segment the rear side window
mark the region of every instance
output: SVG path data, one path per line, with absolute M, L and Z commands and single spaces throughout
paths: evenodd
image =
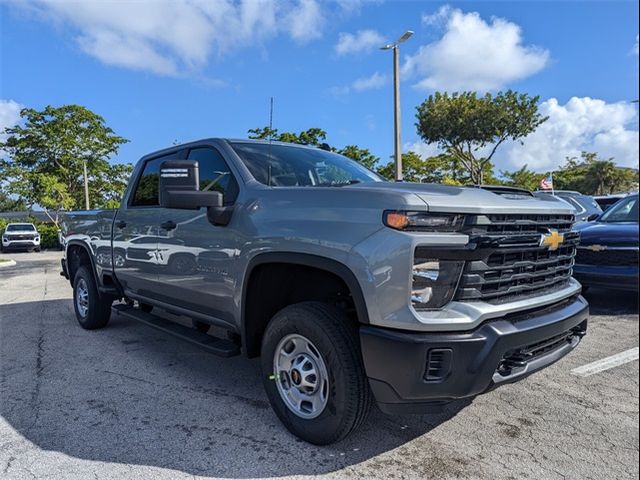
M 133 195 L 132 206 L 159 206 L 159 175 L 160 165 L 166 160 L 177 158 L 177 151 L 170 154 L 147 161 L 145 165 Z
M 221 154 L 215 148 L 209 147 L 191 148 L 187 159 L 198 161 L 199 166 L 200 186 L 200 190 L 217 191 L 223 193 L 223 200 L 225 205 L 229 205 L 234 203 L 238 195 L 239 188 L 237 182 L 227 164 Z

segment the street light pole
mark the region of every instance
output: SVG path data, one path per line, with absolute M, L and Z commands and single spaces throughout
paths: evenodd
M 88 210 L 90 209 L 89 198 L 88 182 L 87 171 L 87 163 L 86 158 L 83 162 L 84 185 L 85 201 L 85 209 Z
M 393 50 L 393 70 L 394 92 L 394 150 L 395 172 L 395 177 L 396 181 L 403 181 L 401 142 L 400 98 L 400 86 L 399 47 L 400 43 L 404 42 L 413 35 L 413 31 L 408 30 L 395 42 L 381 47 L 382 50 Z

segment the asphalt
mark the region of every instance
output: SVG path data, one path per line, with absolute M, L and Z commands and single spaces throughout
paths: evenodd
M 387 417 L 375 409 L 363 428 L 341 443 L 319 448 L 297 440 L 283 428 L 271 410 L 261 385 L 258 362 L 240 357 L 221 359 L 142 325 L 117 320 L 101 331 L 81 330 L 74 319 L 69 283 L 59 275 L 59 252 L 4 254 L 18 264 L 0 269 L 0 479 L 177 479 L 199 477 L 228 478 L 299 478 L 313 476 L 335 478 L 604 479 L 638 479 L 638 360 L 583 378 L 572 374 L 570 370 L 639 345 L 637 295 L 594 290 L 588 295 L 592 308 L 589 333 L 577 350 L 553 366 L 519 383 L 508 385 L 470 401 L 455 403 L 436 415 Z

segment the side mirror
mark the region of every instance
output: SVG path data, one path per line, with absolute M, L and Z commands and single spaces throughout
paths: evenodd
M 199 165 L 197 161 L 181 160 L 167 160 L 162 163 L 160 167 L 159 194 L 160 206 L 166 208 L 194 210 L 204 207 L 222 208 L 223 204 L 223 197 L 221 193 L 216 191 L 199 191 Z
M 595 213 L 588 216 L 586 220 L 589 222 L 594 221 L 599 218 L 600 214 Z

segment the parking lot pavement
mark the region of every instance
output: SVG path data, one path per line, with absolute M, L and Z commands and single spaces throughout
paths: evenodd
M 320 448 L 301 442 L 286 432 L 269 407 L 261 385 L 258 362 L 238 357 L 223 360 L 142 325 L 116 320 L 100 331 L 82 331 L 74 319 L 69 283 L 59 275 L 59 252 L 5 255 L 18 261 L 16 266 L 0 269 L 0 478 L 33 478 L 122 479 L 211 477 L 224 478 L 299 477 L 313 475 L 362 478 L 569 478 L 573 479 L 638 478 L 638 360 L 585 377 L 570 373 L 577 367 L 638 346 L 638 310 L 635 295 L 596 291 L 589 295 L 593 313 L 587 337 L 575 352 L 546 370 L 516 384 L 505 386 L 468 402 L 456 403 L 437 415 L 388 417 L 375 410 L 363 428 L 340 444 Z

